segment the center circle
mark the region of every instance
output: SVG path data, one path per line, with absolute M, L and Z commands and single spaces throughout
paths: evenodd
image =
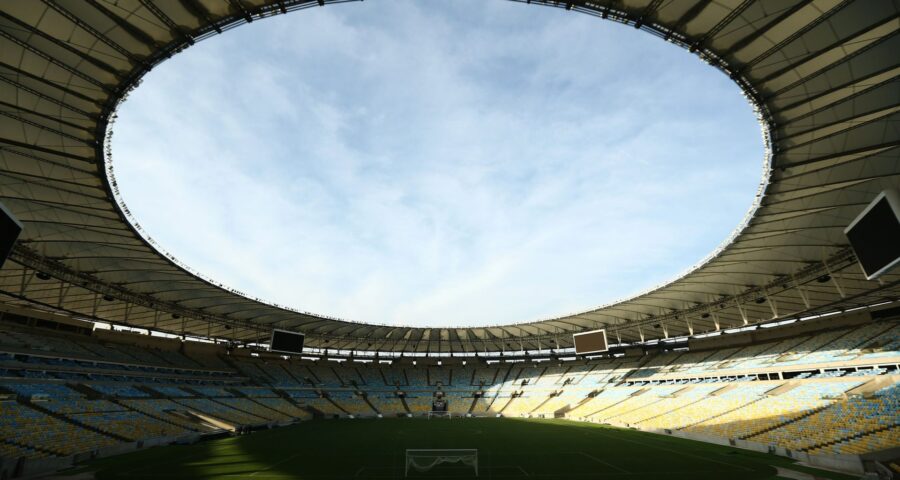
M 119 108 L 112 148 L 116 184 L 133 220 L 165 250 L 200 273 L 253 296 L 306 311 L 360 321 L 417 326 L 478 326 L 522 322 L 584 310 L 667 282 L 715 249 L 738 224 L 756 195 L 764 153 L 756 117 L 736 84 L 683 49 L 631 28 L 558 9 L 547 10 L 510 2 L 419 2 L 406 0 L 329 6 L 249 24 L 193 46 L 154 69 Z

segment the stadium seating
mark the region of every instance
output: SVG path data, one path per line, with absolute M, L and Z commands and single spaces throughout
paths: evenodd
M 691 427 L 691 430 L 727 438 L 745 438 L 751 435 L 791 421 L 830 404 L 840 395 L 858 385 L 860 382 L 842 381 L 843 382 L 814 383 L 799 385 L 792 389 L 776 395 L 767 395 L 743 408 L 737 409 Z
M 455 415 L 464 415 L 468 414 L 474 400 L 471 395 L 463 392 L 452 392 L 447 394 L 446 398 L 448 402 L 448 411 Z
M 34 454 L 39 451 L 49 455 L 65 456 L 89 451 L 114 445 L 121 442 L 115 438 L 88 430 L 14 402 L 0 402 L 0 433 L 3 439 L 22 448 L 29 449 Z
M 836 453 L 864 453 L 860 449 L 869 444 L 877 444 L 884 448 L 900 446 L 900 438 L 890 438 L 882 434 L 900 425 L 900 386 L 893 385 L 868 396 L 853 396 L 845 400 L 835 402 L 826 408 L 818 410 L 813 414 L 780 428 L 749 437 L 753 441 L 778 445 L 794 450 L 826 450 Z
M 406 413 L 403 404 L 395 394 L 388 392 L 382 392 L 380 393 L 373 393 L 368 396 L 369 401 L 380 414 L 387 416 L 394 416 Z
M 203 423 L 190 420 L 186 416 L 177 412 L 187 412 L 187 407 L 175 403 L 169 400 L 163 399 L 136 399 L 134 400 L 122 400 L 122 404 L 133 410 L 143 413 L 149 416 L 169 423 L 181 427 L 183 433 L 202 432 L 214 430 L 214 428 Z
M 265 423 L 271 420 L 271 419 L 261 417 L 242 410 L 236 409 L 220 401 L 230 400 L 226 398 L 218 399 L 203 399 L 179 399 L 174 401 L 184 407 L 188 412 L 194 412 L 212 417 L 236 425 L 256 425 Z
M 432 411 L 433 401 L 433 397 L 429 395 L 430 396 L 408 397 L 406 399 L 406 404 L 408 405 L 410 412 L 415 415 L 419 415 Z
M 212 355 L 187 355 L 175 350 L 145 349 L 95 341 L 89 337 L 57 334 L 47 337 L 13 328 L 0 338 L 0 395 L 2 412 L 0 455 L 34 457 L 75 454 L 134 440 L 211 432 L 219 428 L 203 419 L 211 419 L 237 426 L 287 422 L 314 416 L 423 415 L 430 410 L 439 383 L 454 415 L 551 417 L 556 416 L 656 430 L 662 429 L 752 441 L 815 454 L 856 454 L 898 446 L 898 326 L 896 322 L 881 322 L 718 350 L 661 352 L 641 358 L 616 357 L 566 364 L 557 362 L 473 364 L 418 367 L 408 364 L 309 362 Z M 484 397 L 473 399 L 476 390 L 485 392 Z M 405 401 L 397 397 L 397 390 L 406 392 Z

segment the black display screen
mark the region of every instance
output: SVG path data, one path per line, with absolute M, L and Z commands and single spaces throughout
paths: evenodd
M 890 265 L 900 259 L 900 222 L 887 197 L 883 197 L 845 233 L 864 271 L 869 278 Z
M 583 354 L 608 351 L 608 346 L 607 339 L 605 330 L 597 330 L 589 332 L 581 333 L 573 335 L 574 345 L 576 354 Z
M 283 331 L 281 330 L 273 330 L 270 346 L 270 350 L 287 353 L 294 353 L 298 354 L 302 353 L 304 342 L 304 335 L 299 333 Z
M 11 252 L 14 245 L 18 237 L 22 230 L 22 227 L 2 205 L 0 205 L 0 267 L 2 267 L 6 259 Z

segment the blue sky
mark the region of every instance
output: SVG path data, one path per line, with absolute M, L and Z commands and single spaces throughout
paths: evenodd
M 254 22 L 195 45 L 153 70 L 120 108 L 113 139 L 114 168 L 122 196 L 137 222 L 167 251 L 200 272 L 251 295 L 307 311 L 361 321 L 406 325 L 469 326 L 527 321 L 588 309 L 641 291 L 672 278 L 707 255 L 730 234 L 752 203 L 760 180 L 764 152 L 759 128 L 751 107 L 727 77 L 681 49 L 635 29 L 564 10 L 502 2 L 390 0 L 328 6 Z

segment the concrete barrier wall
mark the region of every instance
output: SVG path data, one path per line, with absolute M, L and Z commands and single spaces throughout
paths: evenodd
M 162 436 L 164 437 L 159 437 L 142 440 L 139 444 L 139 448 L 146 448 L 163 445 L 167 445 L 175 443 L 181 437 L 175 436 Z
M 4 479 L 12 478 L 15 472 L 16 467 L 18 463 L 18 459 L 8 458 L 0 456 L 0 478 L 6 478 Z
M 70 467 L 74 464 L 74 457 L 69 456 L 67 457 L 51 457 L 36 459 L 26 458 L 22 459 L 22 466 L 18 476 L 22 477 L 30 477 L 44 474 Z
M 130 442 L 127 443 L 115 445 L 108 447 L 102 448 L 96 451 L 95 458 L 103 458 L 111 456 L 130 452 L 135 450 L 139 447 L 137 442 Z
M 804 461 L 810 465 L 825 468 L 857 473 L 861 474 L 865 472 L 864 464 L 859 456 L 855 455 L 811 455 L 803 453 L 807 459 Z

